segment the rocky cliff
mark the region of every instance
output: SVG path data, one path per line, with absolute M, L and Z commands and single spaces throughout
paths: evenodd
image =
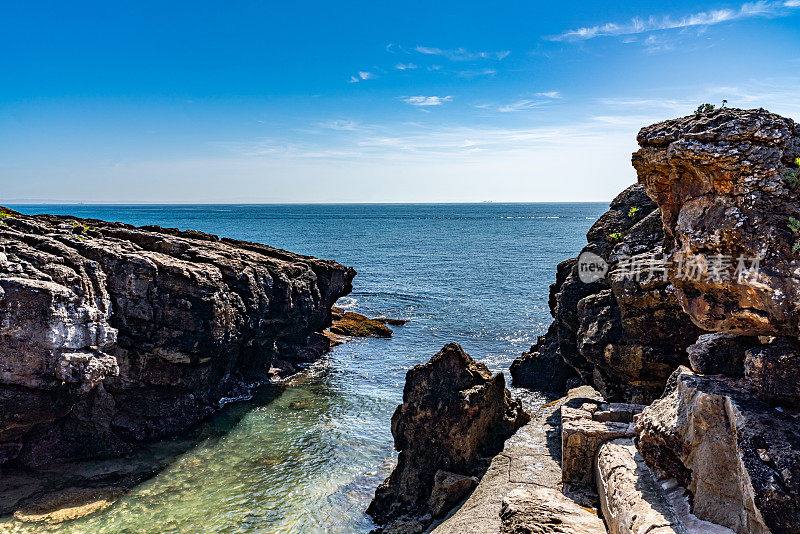
M 567 383 L 572 372 L 611 399 L 650 403 L 635 419 L 635 443 L 642 460 L 640 468 L 630 461 L 629 474 L 651 469 L 666 486 L 684 486 L 690 496 L 691 510 L 697 519 L 740 533 L 800 533 L 800 239 L 800 124 L 766 111 L 724 108 L 644 127 L 637 138 L 641 148 L 632 156 L 639 182 L 622 193 L 586 235 L 589 243 L 578 258 L 559 264 L 550 302 L 555 322 L 533 350 L 516 361 L 511 370 L 517 385 L 536 385 L 544 375 L 564 377 L 557 386 Z M 616 500 L 611 507 L 616 517 L 635 517 Z M 606 487 L 613 476 L 599 482 L 612 497 L 619 488 Z M 626 446 L 606 446 L 606 459 Z
M 25 216 L 0 207 L 0 455 L 0 463 L 12 460 L 19 465 L 34 466 L 58 460 L 113 455 L 130 451 L 134 443 L 180 433 L 219 407 L 224 400 L 247 392 L 248 385 L 264 380 L 274 370 L 289 371 L 299 363 L 314 361 L 330 343 L 318 333 L 331 324 L 331 304 L 350 291 L 355 271 L 330 261 L 301 256 L 262 245 L 226 239 L 203 233 L 52 216 Z

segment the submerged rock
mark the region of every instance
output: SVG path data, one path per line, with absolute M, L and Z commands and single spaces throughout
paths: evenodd
M 442 490 L 446 477 L 462 491 L 467 484 L 464 478 L 482 475 L 493 455 L 501 450 L 506 439 L 529 420 L 519 401 L 512 399 L 505 385 L 502 373 L 493 376 L 483 364 L 476 362 L 456 344 L 447 344 L 427 363 L 413 367 L 407 374 L 402 403 L 392 416 L 392 431 L 395 447 L 399 452 L 397 465 L 389 477 L 379 486 L 367 512 L 381 525 L 405 516 L 431 519 L 431 514 L 441 515 L 453 504 L 454 494 L 443 499 L 434 488 Z
M 298 363 L 314 361 L 329 345 L 319 333 L 330 324 L 332 303 L 350 292 L 354 271 L 334 262 L 301 256 L 262 245 L 226 239 L 203 233 L 46 215 L 27 216 L 5 209 L 0 231 L 0 462 L 14 459 L 18 465 L 35 466 L 59 460 L 107 456 L 129 452 L 134 443 L 179 434 L 218 408 L 222 399 L 246 394 L 248 384 L 265 380 L 270 369 L 290 372 Z
M 391 337 L 393 333 L 391 329 L 383 323 L 387 320 L 377 319 L 371 319 L 361 314 L 353 312 L 346 312 L 340 308 L 335 307 L 332 309 L 333 317 L 333 321 L 330 327 L 330 332 L 338 336 L 361 337 Z

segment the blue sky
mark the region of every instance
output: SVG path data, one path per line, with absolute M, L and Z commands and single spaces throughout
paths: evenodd
M 0 201 L 165 202 L 349 202 L 554 201 L 608 200 L 636 178 L 629 161 L 639 127 L 690 112 L 702 102 L 761 108 L 800 119 L 800 0 L 665 2 L 517 2 L 316 2 L 199 2 L 5 2 L 0 21 Z

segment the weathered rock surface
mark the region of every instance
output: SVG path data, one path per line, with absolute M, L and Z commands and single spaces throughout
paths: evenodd
M 114 455 L 130 451 L 134 443 L 180 433 L 219 407 L 220 399 L 243 393 L 247 384 L 264 380 L 275 361 L 289 367 L 316 359 L 329 344 L 319 333 L 330 324 L 330 305 L 350 291 L 354 271 L 334 262 L 297 255 L 257 244 L 225 239 L 203 233 L 52 216 L 26 216 L 2 209 L 5 214 L 0 224 L 0 463 L 13 459 L 19 464 L 33 466 L 58 460 Z
M 800 236 L 790 223 L 800 215 L 800 196 L 785 175 L 796 167 L 794 161 L 800 154 L 800 124 L 766 111 L 723 108 L 716 111 L 663 122 L 641 129 L 638 138 L 641 149 L 632 156 L 639 183 L 644 185 L 661 210 L 669 260 L 668 276 L 683 307 L 697 325 L 706 330 L 749 335 L 782 335 L 797 338 L 800 306 L 800 257 L 795 246 Z M 758 257 L 758 268 L 751 268 Z
M 389 477 L 379 486 L 367 512 L 381 525 L 401 518 L 405 522 L 408 516 L 431 519 L 431 502 L 438 503 L 440 497 L 432 496 L 438 471 L 467 477 L 483 475 L 492 457 L 502 449 L 504 441 L 529 420 L 519 401 L 513 400 L 506 388 L 502 372 L 493 377 L 484 365 L 476 362 L 457 345 L 450 343 L 425 364 L 416 366 L 407 372 L 403 401 L 391 419 L 395 447 L 399 452 L 397 465 Z M 445 506 L 436 506 L 437 515 L 445 512 Z
M 717 332 L 717 333 L 700 335 L 696 343 L 687 348 L 691 368 L 696 372 L 702 374 L 723 374 L 729 376 L 742 376 L 744 372 L 745 354 L 747 350 L 760 344 L 757 338 L 746 337 L 737 335 Z
M 582 507 L 556 489 L 535 487 L 533 488 L 520 488 L 510 491 L 503 500 L 500 516 L 502 523 L 500 532 L 511 534 L 606 534 L 606 529 L 602 519 L 596 513 Z
M 751 348 L 746 352 L 744 366 L 744 373 L 750 385 L 756 392 L 759 398 L 769 403 L 782 406 L 796 415 L 800 410 L 800 343 L 792 339 L 777 339 L 771 343 Z
M 664 396 L 645 409 L 636 422 L 638 448 L 645 460 L 663 474 L 675 479 L 692 493 L 693 512 L 698 518 L 725 526 L 739 533 L 800 533 L 800 424 L 797 419 L 759 400 L 757 392 L 747 379 L 727 378 L 721 375 L 699 376 L 683 366 L 671 377 Z
M 668 377 L 677 366 L 688 362 L 685 350 L 701 332 L 683 311 L 665 274 L 658 268 L 663 237 L 660 214 L 642 186 L 634 185 L 625 190 L 611 203 L 610 210 L 598 219 L 587 234 L 588 245 L 581 252 L 596 254 L 608 267 L 607 273 L 593 281 L 582 281 L 577 258 L 558 264 L 556 282 L 550 287 L 550 307 L 555 323 L 532 349 L 514 362 L 511 369 L 515 384 L 536 389 L 555 390 L 564 386 L 571 375 L 564 367 L 565 362 L 584 382 L 593 386 L 610 400 L 647 403 L 660 395 Z M 657 321 L 660 328 L 653 328 L 653 321 Z
M 637 451 L 631 439 L 623 438 L 607 442 L 600 446 L 595 461 L 597 488 L 604 517 L 610 534 L 734 534 L 730 529 L 717 525 L 699 520 L 689 513 L 682 497 L 668 490 L 675 485 L 661 485 Z

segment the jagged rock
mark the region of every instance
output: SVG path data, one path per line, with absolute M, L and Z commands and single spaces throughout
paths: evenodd
M 605 276 L 589 283 L 581 282 L 578 262 L 574 258 L 558 265 L 556 283 L 550 287 L 550 306 L 554 322 L 544 339 L 514 363 L 512 375 L 523 377 L 561 377 L 568 373 L 560 369 L 563 361 L 578 373 L 584 382 L 592 385 L 610 400 L 647 403 L 660 395 L 668 377 L 677 366 L 688 362 L 685 350 L 701 332 L 683 311 L 672 287 L 664 274 L 656 272 L 663 239 L 660 214 L 641 185 L 634 185 L 622 192 L 611 204 L 610 210 L 598 219 L 587 234 L 588 244 L 581 253 L 594 253 L 609 265 Z M 529 379 L 518 384 L 536 389 L 542 387 L 544 380 Z M 653 328 L 653 319 L 658 320 L 659 328 Z
M 477 486 L 479 479 L 473 476 L 467 476 L 440 470 L 434 475 L 434 485 L 428 503 L 428 507 L 431 513 L 434 518 L 440 517 L 466 496 Z
M 435 482 L 435 474 L 441 470 L 466 476 L 481 476 L 485 470 L 491 457 L 502 449 L 503 443 L 514 431 L 530 419 L 518 401 L 512 399 L 505 385 L 502 373 L 493 376 L 485 366 L 475 361 L 456 344 L 447 344 L 425 364 L 414 366 L 407 374 L 402 403 L 392 416 L 392 431 L 395 447 L 399 452 L 397 465 L 389 477 L 379 486 L 367 511 L 380 525 L 404 516 L 423 517 L 430 514 L 429 501 Z
M 781 339 L 774 342 L 749 349 L 746 354 L 744 366 L 745 375 L 757 392 L 759 397 L 767 402 L 790 408 L 796 412 L 800 409 L 800 346 L 795 340 L 787 339 Z
M 555 489 L 532 487 L 511 490 L 503 500 L 501 514 L 502 527 L 500 532 L 510 534 L 606 534 L 606 529 L 602 519 L 596 514 L 584 508 Z
M 281 359 L 295 363 L 313 361 L 329 344 L 319 333 L 330 324 L 330 305 L 350 291 L 354 271 L 334 262 L 296 255 L 269 247 L 195 232 L 45 215 L 28 217 L 4 208 L 0 236 L 0 461 L 14 460 L 31 467 L 56 460 L 112 455 L 130 451 L 133 443 L 180 433 L 219 407 L 220 398 L 243 393 L 247 384 L 265 380 L 269 369 Z
M 702 374 L 723 374 L 729 376 L 742 376 L 744 372 L 745 351 L 759 344 L 758 339 L 717 332 L 700 336 L 695 343 L 687 348 L 691 368 L 696 372 Z
M 759 400 L 759 393 L 747 379 L 730 378 L 719 375 L 698 375 L 681 366 L 670 378 L 665 395 L 643 411 L 636 421 L 637 445 L 645 460 L 662 474 L 675 479 L 692 493 L 693 513 L 700 519 L 725 526 L 739 533 L 800 533 L 800 422 L 793 417 Z
M 529 352 L 523 354 L 512 362 L 510 369 L 513 385 L 549 393 L 558 394 L 565 391 L 569 380 L 578 376 L 576 372 L 561 359 L 558 343 L 558 336 L 556 324 L 552 323 L 547 333 L 539 337 L 536 344 L 532 346 Z
M 793 162 L 800 154 L 800 124 L 763 110 L 723 109 L 664 122 L 641 129 L 638 138 L 641 149 L 632 156 L 639 180 L 661 209 L 669 263 L 668 274 L 683 308 L 696 324 L 707 330 L 748 335 L 782 335 L 797 338 L 800 302 L 800 256 L 795 250 L 800 237 L 791 227 L 791 218 L 800 215 L 800 198 L 785 175 L 797 167 Z M 759 257 L 757 268 L 752 263 Z

